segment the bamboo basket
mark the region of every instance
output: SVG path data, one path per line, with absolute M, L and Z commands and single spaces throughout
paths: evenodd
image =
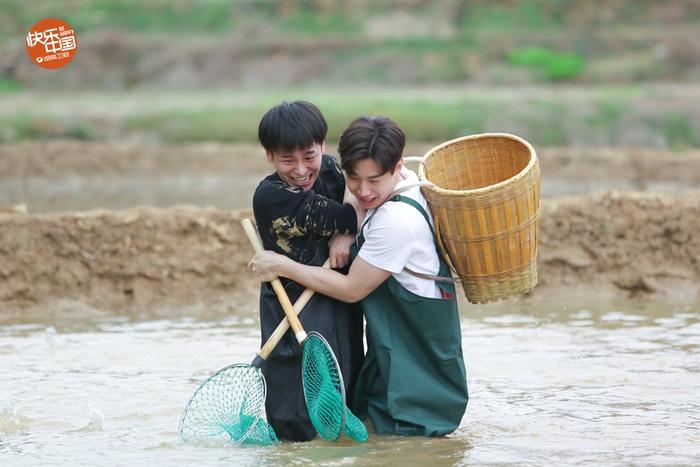
M 528 142 L 516 136 L 503 133 L 489 133 L 463 137 L 446 142 L 428 151 L 422 159 L 419 171 L 419 180 L 428 182 L 421 189 L 431 208 L 438 241 L 442 251 L 461 280 L 466 298 L 473 303 L 486 303 L 532 290 L 537 282 L 536 259 L 540 220 L 540 169 L 535 151 Z

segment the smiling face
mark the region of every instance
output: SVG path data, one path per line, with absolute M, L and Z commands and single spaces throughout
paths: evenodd
M 388 198 L 392 193 L 397 183 L 403 179 L 399 172 L 402 166 L 402 159 L 395 165 L 393 170 L 383 172 L 382 167 L 373 159 L 369 158 L 365 158 L 354 161 L 351 172 L 346 173 L 346 180 L 347 186 L 350 191 L 358 200 L 362 207 L 366 209 L 376 208 Z
M 325 150 L 325 142 L 323 143 L 314 143 L 306 149 L 297 148 L 292 151 L 266 151 L 267 160 L 273 165 L 278 175 L 287 185 L 307 191 L 311 189 L 315 182 L 321 169 L 322 157 Z

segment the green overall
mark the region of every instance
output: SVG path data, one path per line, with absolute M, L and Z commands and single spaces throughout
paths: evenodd
M 387 280 L 360 302 L 366 321 L 366 335 L 368 347 L 355 390 L 355 405 L 362 420 L 369 416 L 377 433 L 413 436 L 440 436 L 450 433 L 458 427 L 467 405 L 468 397 L 465 368 L 462 353 L 460 325 L 454 283 L 437 281 L 438 286 L 452 298 L 438 299 L 419 296 L 406 289 L 391 275 Z M 404 202 L 416 208 L 424 217 L 435 237 L 428 215 L 419 203 L 405 196 L 394 196 L 390 201 Z M 439 277 L 450 277 L 449 269 L 435 243 L 440 263 Z M 362 228 L 352 252 L 354 258 L 365 240 Z

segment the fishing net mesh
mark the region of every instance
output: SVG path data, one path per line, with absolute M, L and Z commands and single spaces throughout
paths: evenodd
M 344 433 L 349 437 L 354 440 L 360 442 L 365 442 L 368 438 L 368 434 L 367 430 L 365 426 L 360 419 L 358 419 L 346 406 L 346 420 L 344 428 Z
M 339 371 L 337 362 L 330 347 L 323 337 L 316 333 L 310 333 L 305 341 L 302 362 L 302 374 L 305 398 L 310 419 L 320 436 L 327 440 L 337 440 L 342 430 L 355 441 L 363 441 L 367 439 L 367 433 L 363 424 L 345 406 L 345 397 L 342 377 Z
M 278 440 L 271 426 L 266 422 L 264 414 L 265 384 L 262 374 L 259 369 L 251 365 L 237 364 L 222 369 L 208 379 L 198 388 L 188 404 L 181 418 L 180 433 L 183 440 L 190 443 L 215 445 L 234 444 L 248 444 L 267 445 L 277 443 Z

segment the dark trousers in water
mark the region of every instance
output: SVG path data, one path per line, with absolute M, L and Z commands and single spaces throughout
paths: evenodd
M 290 329 L 267 359 L 262 369 L 267 385 L 266 411 L 267 419 L 280 439 L 295 441 L 307 441 L 316 437 L 317 433 L 309 419 L 303 392 L 301 369 L 302 350 Z M 353 400 L 353 389 L 363 360 L 363 332 L 362 313 L 359 304 L 347 304 L 316 293 L 300 313 L 300 319 L 306 332 L 317 331 L 330 343 L 341 369 L 348 403 Z M 260 300 L 261 334 L 263 345 L 283 318 L 284 313 L 274 292 L 269 283 L 263 283 L 261 287 Z M 293 304 L 304 289 L 294 282 L 286 281 L 285 288 Z

